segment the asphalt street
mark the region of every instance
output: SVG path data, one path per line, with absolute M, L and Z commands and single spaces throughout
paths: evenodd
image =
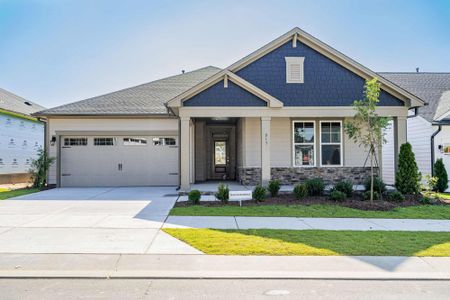
M 67 300 L 74 299 L 181 299 L 185 300 L 196 299 L 319 299 L 416 299 L 450 299 L 450 281 L 419 281 L 351 280 L 203 280 L 188 280 L 102 279 L 0 279 L 0 297 L 4 300 L 19 299 L 23 300 L 30 299 L 63 299 Z

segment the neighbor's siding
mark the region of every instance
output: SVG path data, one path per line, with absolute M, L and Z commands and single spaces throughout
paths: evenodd
M 178 119 L 153 119 L 147 118 L 123 119 L 119 118 L 113 119 L 62 118 L 50 118 L 48 122 L 49 140 L 56 134 L 56 131 L 111 131 L 113 135 L 115 130 L 116 131 L 178 131 Z M 49 173 L 49 184 L 56 184 L 57 180 L 56 163 L 51 166 Z M 57 148 L 59 145 L 49 146 L 48 147 L 50 156 L 57 157 Z
M 44 124 L 42 123 L 16 117 L 0 113 L 0 175 L 9 174 L 21 174 L 28 173 L 32 159 L 36 158 L 37 150 L 43 147 L 44 141 Z
M 407 123 L 407 141 L 411 144 L 419 170 L 422 174 L 423 180 L 426 174 L 431 174 L 431 135 L 436 131 L 437 127 L 433 127 L 430 122 L 429 122 L 420 116 L 415 116 L 417 117 L 408 118 Z M 383 178 L 386 183 L 391 184 L 395 183 L 394 152 L 394 144 L 393 127 L 391 121 L 391 125 L 386 132 L 386 136 L 387 144 L 384 145 L 382 154 L 383 164 Z M 435 139 L 436 149 L 440 141 L 441 133 Z M 437 151 L 436 157 L 439 157 L 439 151 Z

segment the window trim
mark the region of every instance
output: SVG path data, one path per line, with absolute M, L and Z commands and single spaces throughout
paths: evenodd
M 286 83 L 291 84 L 289 83 L 298 84 L 304 83 L 304 65 L 305 57 L 285 57 L 286 67 L 285 66 L 286 76 Z M 290 75 L 290 71 L 292 63 L 293 64 L 299 64 L 300 66 L 300 79 L 292 79 Z
M 292 138 L 292 166 L 294 167 L 309 168 L 313 168 L 317 166 L 317 149 L 316 128 L 316 120 L 293 120 L 292 123 L 291 140 Z M 313 143 L 296 143 L 295 140 L 295 123 L 313 123 L 314 141 Z M 314 159 L 314 164 L 312 165 L 296 165 L 295 162 L 295 146 L 298 145 L 312 145 L 313 147 Z
M 343 121 L 341 120 L 320 120 L 319 123 L 319 131 L 320 141 L 319 145 L 320 161 L 319 163 L 320 167 L 342 167 L 344 166 L 343 157 L 344 148 L 343 147 L 343 138 L 344 140 L 343 131 Z M 340 145 L 340 164 L 338 165 L 323 165 L 322 162 L 322 145 Z M 322 140 L 322 123 L 340 123 L 340 143 L 335 143 L 337 142 L 331 143 L 323 143 Z

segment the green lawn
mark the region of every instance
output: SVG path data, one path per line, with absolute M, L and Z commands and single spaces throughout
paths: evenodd
M 171 215 L 188 216 L 266 216 L 305 217 L 332 217 L 351 218 L 355 217 L 360 218 L 395 218 L 402 219 L 406 218 L 417 219 L 450 219 L 450 205 L 425 205 L 397 208 L 390 211 L 369 211 L 361 210 L 334 205 L 321 205 L 270 205 L 241 207 L 237 206 L 223 206 L 213 207 L 199 206 L 177 207 L 173 208 L 170 213 Z
M 450 232 L 421 232 L 383 231 L 354 231 L 290 230 L 224 230 L 202 229 L 173 229 L 165 228 L 165 232 L 185 242 L 207 254 L 222 255 L 308 255 L 328 256 L 339 255 L 364 256 L 450 256 Z
M 0 189 L 0 200 L 4 200 L 6 199 L 15 197 L 32 193 L 38 192 L 40 190 L 37 188 L 27 188 L 23 189 L 11 190 L 4 189 Z

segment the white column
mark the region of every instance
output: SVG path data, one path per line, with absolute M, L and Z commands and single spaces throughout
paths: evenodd
M 182 117 L 180 120 L 180 153 L 181 151 L 180 158 L 180 189 L 187 192 L 190 188 L 190 117 Z
M 261 185 L 267 185 L 271 178 L 270 154 L 270 127 L 271 117 L 261 117 Z
M 394 163 L 395 171 L 397 171 L 398 163 L 398 157 L 401 145 L 407 142 L 407 117 L 403 116 L 393 117 L 394 144 Z

